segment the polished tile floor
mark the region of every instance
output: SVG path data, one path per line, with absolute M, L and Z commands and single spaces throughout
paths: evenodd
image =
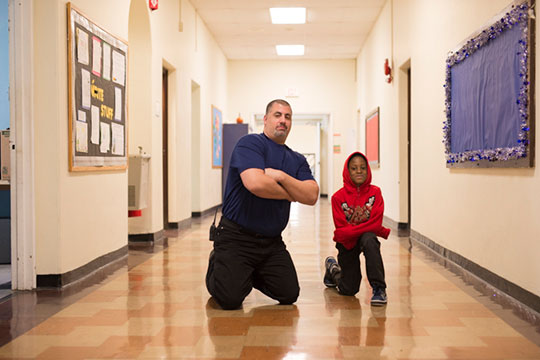
M 242 309 L 231 311 L 219 310 L 209 296 L 203 283 L 211 244 L 207 239 L 210 217 L 195 221 L 190 229 L 171 235 L 165 245 L 148 250 L 132 248 L 127 264 L 120 263 L 114 273 L 102 275 L 97 283 L 70 287 L 64 290 L 42 290 L 30 292 L 16 292 L 0 305 L 0 359 L 9 359 L 257 359 L 540 359 L 540 329 L 520 319 L 513 311 L 448 270 L 438 262 L 435 256 L 406 237 L 399 238 L 393 233 L 382 245 L 387 277 L 389 302 L 386 307 L 370 307 L 370 287 L 364 279 L 357 297 L 343 297 L 322 284 L 324 257 L 336 254 L 331 238 L 333 227 L 328 199 L 322 199 L 314 208 L 294 204 L 284 238 L 296 264 L 301 286 L 300 298 L 295 305 L 281 307 L 255 290 L 248 296 Z

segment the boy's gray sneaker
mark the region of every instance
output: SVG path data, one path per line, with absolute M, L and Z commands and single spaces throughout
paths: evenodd
M 328 287 L 336 287 L 337 285 L 334 279 L 333 275 L 341 270 L 335 258 L 331 256 L 330 256 L 325 259 L 325 273 L 323 283 Z
M 386 304 L 387 304 L 387 296 L 384 288 L 374 288 L 373 290 L 373 294 L 371 300 L 371 305 L 376 306 L 382 306 Z

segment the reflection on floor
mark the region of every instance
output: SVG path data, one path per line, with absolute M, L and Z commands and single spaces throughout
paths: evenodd
M 323 199 L 314 207 L 296 205 L 292 207 L 290 224 L 284 233 L 284 238 L 296 264 L 301 286 L 300 298 L 295 305 L 281 307 L 255 290 L 246 299 L 242 309 L 231 311 L 220 310 L 209 297 L 204 282 L 208 255 L 212 244 L 207 240 L 210 217 L 194 222 L 192 228 L 170 238 L 163 248 L 148 252 L 138 249 L 132 250 L 127 264 L 121 264 L 112 275 L 104 275 L 99 283 L 81 288 L 16 293 L 0 306 L 0 359 L 183 359 L 187 358 L 250 359 L 324 359 L 342 358 L 363 359 L 540 359 L 540 334 L 534 326 L 516 317 L 511 310 L 491 301 L 491 297 L 482 294 L 437 263 L 427 251 L 411 244 L 410 239 L 392 236 L 382 244 L 387 277 L 389 302 L 385 308 L 369 306 L 370 290 L 367 280 L 363 280 L 360 293 L 355 297 L 343 297 L 322 284 L 324 257 L 337 253 L 331 240 L 333 228 L 328 200 Z

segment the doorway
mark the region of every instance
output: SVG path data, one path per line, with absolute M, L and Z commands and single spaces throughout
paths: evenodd
M 411 86 L 412 82 L 411 71 L 411 64 L 410 59 L 401 65 L 397 74 L 398 78 L 398 82 L 399 133 L 399 208 L 398 231 L 398 236 L 409 236 L 413 220 L 412 207 L 412 187 L 411 183 L 412 177 L 412 123 Z
M 197 213 L 202 211 L 201 206 L 200 193 L 201 189 L 200 166 L 200 141 L 201 103 L 201 94 L 200 85 L 193 81 L 192 80 L 191 95 L 191 123 L 192 127 L 191 162 L 192 177 L 191 181 L 192 195 L 192 214 Z
M 32 27 L 33 11 L 33 2 L 29 1 L 17 2 L 13 0 L 8 0 L 9 35 L 9 109 L 10 139 L 9 143 L 10 163 L 10 177 L 11 261 L 11 289 L 28 290 L 36 288 L 35 239 L 35 209 L 34 172 L 33 111 L 34 107 L 33 96 L 33 83 L 32 70 L 34 61 L 32 44 L 34 43 Z
M 1 0 L 0 3 L 0 149 L 0 165 L 3 166 L 6 159 L 10 158 L 9 145 L 10 111 L 9 88 L 9 76 L 10 72 L 9 59 L 9 54 L 10 50 L 9 41 L 8 21 L 9 17 L 8 6 L 8 0 Z M 0 172 L 0 299 L 4 294 L 8 294 L 11 287 L 11 232 L 10 199 L 11 195 L 10 182 L 8 177 Z
M 331 188 L 331 175 L 327 170 L 331 168 L 328 163 L 328 142 L 329 114 L 294 114 L 292 129 L 288 136 L 286 143 L 290 148 L 304 155 L 309 165 L 313 175 L 319 186 L 321 196 L 327 196 Z M 263 131 L 264 121 L 264 114 L 254 114 L 254 133 L 260 133 Z
M 163 171 L 162 175 L 163 185 L 163 224 L 165 230 L 169 228 L 169 179 L 168 156 L 168 134 L 169 130 L 168 121 L 168 76 L 169 74 L 167 69 L 163 67 L 162 74 L 162 167 Z
M 408 185 L 407 194 L 407 220 L 408 230 L 411 231 L 411 220 L 412 222 L 411 213 L 411 159 L 412 161 L 411 152 L 411 95 L 411 70 L 410 65 L 407 69 L 407 187 Z

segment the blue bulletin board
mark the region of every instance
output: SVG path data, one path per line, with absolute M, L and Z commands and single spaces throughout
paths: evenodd
M 515 2 L 494 18 L 492 22 L 462 43 L 455 51 L 450 52 L 446 62 L 445 104 L 446 118 L 443 128 L 447 167 L 532 167 L 534 163 L 534 87 L 532 83 L 534 79 L 534 18 L 529 15 L 533 1 L 520 0 Z

